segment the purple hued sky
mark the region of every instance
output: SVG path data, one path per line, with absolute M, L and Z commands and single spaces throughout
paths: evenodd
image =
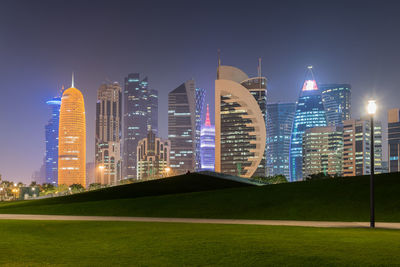
M 381 108 L 378 115 L 386 127 L 386 109 L 400 106 L 400 65 L 399 4 L 394 1 L 244 1 L 64 1 L 35 1 L 1 0 L 0 8 L 0 172 L 6 180 L 29 182 L 32 172 L 40 168 L 45 152 L 44 127 L 50 116 L 50 111 L 45 102 L 58 94 L 61 85 L 70 86 L 71 72 L 75 72 L 75 86 L 84 93 L 87 118 L 87 161 L 94 161 L 94 134 L 96 91 L 100 84 L 107 80 L 122 82 L 124 77 L 131 72 L 140 72 L 149 77 L 150 87 L 159 90 L 159 128 L 162 136 L 167 137 L 167 93 L 186 80 L 194 78 L 199 86 L 207 89 L 207 99 L 213 113 L 213 92 L 217 61 L 217 50 L 221 49 L 222 64 L 236 66 L 252 76 L 257 74 L 257 62 L 259 57 L 263 58 L 262 72 L 268 79 L 268 102 L 296 100 L 303 82 L 307 64 L 313 64 L 318 83 L 350 83 L 353 88 L 352 115 L 357 118 L 364 113 L 364 104 L 370 95 L 376 97 Z

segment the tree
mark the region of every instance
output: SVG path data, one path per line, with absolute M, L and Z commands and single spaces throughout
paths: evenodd
M 286 183 L 288 182 L 285 176 L 283 175 L 273 175 L 275 176 L 259 177 L 253 177 L 252 179 L 258 182 L 268 184 L 273 184 Z
M 70 190 L 74 193 L 82 192 L 84 191 L 84 187 L 80 184 L 73 184 L 69 186 Z
M 306 177 L 306 180 L 319 180 L 332 178 L 332 176 L 323 172 L 319 172 L 321 173 L 313 174 L 312 174 Z
M 99 183 L 93 183 L 89 185 L 89 190 L 93 190 L 100 189 L 101 188 L 101 184 Z

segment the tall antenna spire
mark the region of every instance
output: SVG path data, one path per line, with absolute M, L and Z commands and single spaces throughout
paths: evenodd
M 220 75 L 219 74 L 219 69 L 221 64 L 220 55 L 220 49 L 218 49 L 218 59 L 217 74 L 217 78 L 218 80 Z
M 71 88 L 74 88 L 74 74 L 72 71 L 72 77 Z
M 261 77 L 262 76 L 261 65 L 261 60 L 262 62 L 261 56 L 258 61 L 258 77 Z
M 207 103 L 207 110 L 206 115 L 205 126 L 211 126 L 209 112 L 209 106 Z

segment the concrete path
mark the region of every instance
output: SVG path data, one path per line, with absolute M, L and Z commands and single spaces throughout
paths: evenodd
M 18 214 L 0 214 L 0 220 L 40 220 L 63 221 L 117 221 L 140 222 L 155 222 L 178 223 L 187 223 L 210 224 L 229 224 L 252 225 L 288 226 L 318 227 L 355 228 L 369 228 L 369 222 L 345 222 L 323 221 L 302 221 L 280 220 L 253 220 L 231 219 L 207 219 L 185 218 L 167 218 L 145 217 L 125 217 L 103 216 L 80 216 L 58 215 L 40 215 Z M 400 223 L 390 223 L 376 222 L 376 228 L 395 229 L 400 229 Z

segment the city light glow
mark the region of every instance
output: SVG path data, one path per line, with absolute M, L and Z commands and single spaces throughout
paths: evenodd
M 377 108 L 376 101 L 374 100 L 369 100 L 368 103 L 367 108 L 368 114 L 373 115 L 376 113 Z

